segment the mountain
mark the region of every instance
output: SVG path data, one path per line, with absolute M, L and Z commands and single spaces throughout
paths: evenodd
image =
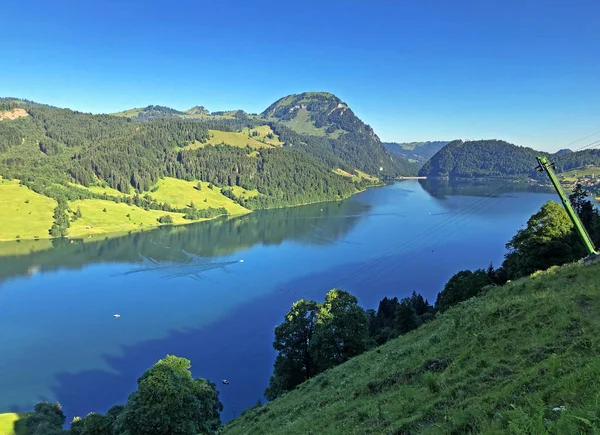
M 492 177 L 499 177 L 545 179 L 544 175 L 536 171 L 537 163 L 537 156 L 548 156 L 556 165 L 557 172 L 559 172 L 592 164 L 596 165 L 600 164 L 600 150 L 596 149 L 586 150 L 577 152 L 550 154 L 525 147 L 519 146 L 500 140 L 488 140 L 468 141 L 456 140 L 449 143 L 434 155 L 419 171 L 419 175 L 431 177 L 469 178 Z
M 336 157 L 356 168 L 371 174 L 379 174 L 385 177 L 394 177 L 398 175 L 412 175 L 416 173 L 416 167 L 412 165 L 405 159 L 392 156 L 387 150 L 371 127 L 357 117 L 347 104 L 334 95 L 326 92 L 309 92 L 289 95 L 276 101 L 260 114 L 261 119 L 276 123 L 304 136 L 321 137 L 321 148 Z
M 203 106 L 195 106 L 185 111 L 186 114 L 191 115 L 210 115 L 210 112 Z
M 293 146 L 310 154 L 326 164 L 350 172 L 357 170 L 383 178 L 394 178 L 399 175 L 416 175 L 419 167 L 410 163 L 405 157 L 392 155 L 383 145 L 371 127 L 359 119 L 348 106 L 333 94 L 324 92 L 308 92 L 300 94 L 292 94 L 277 100 L 259 115 L 252 115 L 240 110 L 210 112 L 201 105 L 183 112 L 161 106 L 149 106 L 143 109 L 131 109 L 114 115 L 129 117 L 134 121 L 142 121 L 160 118 L 196 119 L 219 123 L 221 129 L 225 124 L 228 128 L 239 129 L 242 124 L 249 127 L 265 124 L 269 126 L 281 137 L 285 137 L 285 146 Z
M 291 434 L 499 434 L 562 434 L 593 433 L 598 430 L 597 381 L 600 377 L 600 362 L 596 343 L 600 330 L 600 301 L 597 290 L 597 278 L 600 271 L 600 263 L 590 265 L 572 264 L 536 274 L 499 287 L 488 287 L 484 294 L 462 303 L 417 329 L 312 378 L 271 402 L 253 407 L 225 425 L 222 431 L 224 435 L 259 434 Z
M 164 223 L 179 223 L 231 213 L 237 214 L 253 210 L 343 199 L 371 185 L 380 183 L 379 178 L 416 173 L 415 168 L 407 162 L 390 156 L 370 129 L 356 118 L 352 124 L 357 128 L 339 134 L 337 138 L 299 134 L 282 123 L 237 111 L 206 113 L 206 109 L 196 107 L 184 112 L 163 106 L 152 105 L 111 115 L 83 113 L 12 98 L 0 98 L 0 195 L 6 195 L 16 202 L 16 209 L 0 209 L 0 221 L 12 223 L 0 229 L 0 240 L 40 238 L 57 235 L 79 235 L 89 227 L 99 232 L 139 228 Z M 122 202 L 134 207 L 135 214 L 120 211 Z M 38 216 L 26 211 L 33 206 L 46 211 Z
M 428 141 L 426 142 L 412 142 L 406 143 L 384 142 L 383 144 L 390 153 L 395 156 L 409 161 L 410 162 L 415 164 L 420 167 L 436 153 L 442 148 L 450 142 L 448 141 Z
M 569 149 L 560 149 L 560 150 L 555 153 L 558 154 L 565 154 L 572 153 L 573 151 Z

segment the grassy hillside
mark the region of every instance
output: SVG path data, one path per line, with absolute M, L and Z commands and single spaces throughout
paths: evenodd
M 205 143 L 195 142 L 183 149 L 195 149 L 210 145 L 216 145 L 223 144 L 243 148 L 247 146 L 254 148 L 279 147 L 283 145 L 276 135 L 274 135 L 270 127 L 265 125 L 256 127 L 251 129 L 245 128 L 240 132 L 230 132 L 215 130 L 209 130 L 210 137 Z M 274 137 L 271 139 L 266 135 L 270 134 Z M 257 136 L 252 136 L 252 132 L 256 132 Z
M 312 379 L 273 402 L 252 409 L 225 426 L 223 433 L 228 435 L 243 434 L 460 434 L 467 433 L 560 434 L 597 433 L 600 426 L 600 366 L 598 337 L 600 333 L 600 287 L 598 283 L 599 263 L 587 266 L 574 264 L 552 269 L 500 287 L 489 288 L 485 295 L 466 301 L 418 329 Z
M 191 223 L 195 221 L 183 219 L 183 213 L 167 212 L 160 210 L 148 210 L 132 205 L 99 199 L 69 200 L 69 207 L 72 211 L 81 210 L 82 217 L 71 223 L 67 233 L 71 237 L 81 237 L 99 234 L 118 233 L 155 227 L 160 225 L 157 220 L 160 216 L 171 215 L 174 225 Z M 54 209 L 57 203 L 54 199 L 35 193 L 25 186 L 21 186 L 18 180 L 0 180 L 0 241 L 39 239 L 50 238 L 48 231 L 52 225 Z M 196 209 L 217 208 L 224 207 L 231 215 L 248 214 L 248 210 L 222 194 L 219 187 L 209 188 L 207 182 L 202 182 L 200 191 L 195 188 L 199 183 L 166 177 L 155 183 L 151 196 L 161 202 L 166 202 L 177 208 L 185 208 L 193 201 Z M 73 184 L 75 187 L 97 193 L 121 197 L 123 194 L 109 187 L 91 186 L 87 188 Z M 234 193 L 241 198 L 250 198 L 258 195 L 258 191 L 254 190 L 247 191 L 237 185 Z M 37 241 L 35 245 L 23 245 L 22 252 L 29 252 L 47 246 Z
M 220 188 L 215 186 L 212 190 L 208 187 L 210 183 L 205 182 L 201 182 L 201 190 L 196 189 L 198 181 L 188 181 L 167 177 L 157 182 L 153 189 L 158 189 L 150 193 L 152 197 L 162 202 L 167 202 L 173 206 L 184 208 L 188 206 L 193 200 L 195 208 L 202 209 L 211 207 L 215 208 L 224 207 L 232 215 L 247 213 L 249 210 L 243 207 L 221 194 Z
M 17 180 L 8 181 L 0 179 L 0 241 L 20 239 L 49 238 L 48 230 L 51 226 L 53 221 L 52 215 L 57 203 L 54 199 L 35 193 L 25 186 L 21 186 Z
M 27 433 L 26 428 L 22 419 L 26 414 L 8 413 L 0 414 L 0 435 L 26 435 Z

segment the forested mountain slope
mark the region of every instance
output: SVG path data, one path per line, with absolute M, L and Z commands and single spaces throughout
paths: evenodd
M 305 144 L 303 140 L 297 141 L 299 146 L 312 153 L 316 152 L 313 144 L 318 144 L 318 149 L 324 150 L 358 169 L 371 174 L 380 174 L 386 177 L 393 177 L 399 175 L 412 175 L 416 174 L 416 168 L 405 159 L 392 156 L 385 148 L 378 137 L 370 126 L 359 119 L 350 108 L 335 95 L 324 92 L 308 92 L 300 94 L 293 94 L 280 99 L 267 108 L 260 116 L 264 120 L 276 122 L 299 134 L 321 137 L 321 141 L 317 142 L 313 140 L 311 144 Z
M 600 362 L 596 337 L 600 334 L 600 301 L 597 282 L 600 267 L 599 263 L 587 266 L 573 264 L 538 273 L 499 287 L 488 287 L 484 294 L 461 303 L 420 328 L 352 359 L 309 380 L 272 402 L 252 408 L 224 427 L 223 434 L 304 434 L 313 433 L 342 434 L 464 434 L 469 433 L 558 434 L 595 433 L 599 427 L 597 393 L 600 386 Z
M 541 179 L 545 176 L 536 171 L 537 163 L 536 157 L 541 155 L 549 157 L 555 163 L 558 172 L 592 164 L 596 165 L 600 164 L 600 150 L 596 149 L 586 150 L 577 152 L 550 154 L 515 145 L 499 140 L 487 140 L 469 141 L 455 140 L 448 144 L 434 155 L 419 171 L 419 175 L 431 177 L 469 178 L 474 177 L 525 177 Z
M 83 200 L 110 201 L 153 211 L 134 221 L 133 216 L 122 208 L 96 202 L 92 208 L 111 218 L 127 219 L 113 225 L 121 230 L 136 228 L 157 221 L 156 211 L 166 212 L 162 223 L 183 223 L 183 218 L 194 220 L 233 212 L 240 209 L 226 203 L 233 201 L 246 209 L 269 208 L 343 199 L 377 181 L 362 172 L 382 178 L 414 174 L 414 168 L 406 163 L 406 171 L 402 170 L 403 164 L 386 154 L 372 131 L 361 127 L 362 123 L 355 120 L 360 131 L 342 133 L 337 139 L 301 134 L 274 120 L 267 120 L 238 111 L 206 113 L 206 108 L 196 107 L 184 112 L 161 106 L 153 106 L 124 112 L 119 116 L 83 113 L 12 98 L 1 98 L 0 103 L 0 176 L 6 180 L 15 179 L 35 192 L 58 201 L 53 219 L 61 229 L 52 235 L 67 235 L 66 229 L 83 211 L 90 210 L 89 203 L 75 203 Z M 164 192 L 175 184 L 172 180 L 164 188 L 158 183 L 164 176 L 196 183 L 199 191 L 204 183 L 210 187 L 200 196 L 202 203 L 192 201 L 193 194 L 187 193 L 174 204 Z M 14 220 L 10 234 L 0 234 L 0 240 L 28 237 L 47 237 L 46 231 L 19 232 L 19 219 Z M 4 183 L 3 192 L 11 191 L 13 217 L 22 212 L 19 201 L 12 186 Z M 79 223 L 86 228 L 106 219 L 88 220 L 89 215 Z

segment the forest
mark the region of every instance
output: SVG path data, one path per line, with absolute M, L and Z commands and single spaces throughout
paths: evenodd
M 190 143 L 205 143 L 209 138 L 209 130 L 238 131 L 266 123 L 248 118 L 242 111 L 236 118 L 213 119 L 205 121 L 172 117 L 180 113 L 160 106 L 147 106 L 145 113 L 167 113 L 168 117 L 136 119 L 106 115 L 95 115 L 5 98 L 1 103 L 5 109 L 18 107 L 26 109 L 29 116 L 0 124 L 0 176 L 9 179 L 17 179 L 37 192 L 58 199 L 78 199 L 95 196 L 74 187 L 72 182 L 86 187 L 103 183 L 125 194 L 135 191 L 139 197 L 136 201 L 149 208 L 171 210 L 170 206 L 156 203 L 146 197 L 154 184 L 162 177 L 168 176 L 188 180 L 206 181 L 224 189 L 224 193 L 249 209 L 269 208 L 343 199 L 369 185 L 366 181 L 340 176 L 331 170 L 341 168 L 352 174 L 356 168 L 376 174 L 379 168 L 358 138 L 341 136 L 337 146 L 326 139 L 298 134 L 274 122 L 270 123 L 286 146 L 254 150 L 224 145 L 187 149 Z M 250 198 L 237 198 L 228 188 L 236 186 L 249 190 L 257 189 L 260 195 Z M 110 197 L 105 199 L 120 201 L 127 199 Z
M 550 154 L 515 145 L 499 140 L 490 140 L 468 141 L 457 140 L 451 142 L 435 154 L 419 171 L 419 176 L 438 177 L 463 178 L 501 177 L 516 178 L 528 178 L 542 180 L 546 176 L 536 171 L 537 163 L 536 156 L 548 156 L 555 164 L 558 172 L 589 165 L 600 165 L 600 150 L 592 149 L 575 152 Z

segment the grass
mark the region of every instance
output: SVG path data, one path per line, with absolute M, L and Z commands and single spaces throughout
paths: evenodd
M 490 287 L 483 296 L 466 301 L 418 329 L 317 376 L 278 399 L 247 411 L 224 427 L 225 435 L 246 434 L 456 434 L 478 433 L 485 434 L 559 434 L 598 433 L 600 425 L 600 287 L 598 279 L 600 263 L 586 266 L 575 264 L 553 269 L 498 287 Z
M 167 215 L 171 215 L 174 225 L 190 223 L 193 221 L 183 219 L 183 213 L 170 213 L 158 210 L 147 210 L 134 206 L 130 206 L 124 203 L 116 203 L 112 201 L 108 201 L 96 199 L 70 201 L 69 206 L 71 210 L 75 210 L 79 207 L 82 213 L 82 217 L 71 223 L 68 233 L 69 237 L 80 237 L 90 235 L 121 232 L 156 227 L 160 225 L 157 220 L 160 216 Z
M 9 181 L 0 179 L 0 241 L 6 241 L 20 239 L 49 238 L 48 231 L 52 225 L 53 221 L 53 211 L 57 204 L 55 200 L 36 193 L 25 186 L 21 186 L 17 180 L 13 180 Z
M 283 142 L 280 141 L 278 136 L 274 133 L 270 126 L 266 125 L 261 125 L 263 126 L 258 126 L 251 129 L 245 128 L 242 130 L 242 134 L 248 135 L 254 132 L 258 133 L 258 136 L 254 136 L 255 139 L 258 138 L 258 140 L 272 146 L 276 147 L 283 146 Z M 273 137 L 271 140 L 268 136 L 270 133 Z
M 162 202 L 166 202 L 173 206 L 182 207 L 188 207 L 193 200 L 195 208 L 202 209 L 212 207 L 214 208 L 223 207 L 232 215 L 243 214 L 249 211 L 220 193 L 220 188 L 215 186 L 213 190 L 209 188 L 209 183 L 201 182 L 201 190 L 196 189 L 198 182 L 196 181 L 191 182 L 173 178 L 166 177 L 158 181 L 154 187 L 158 187 L 158 190 L 148 193 L 154 198 Z
M 310 118 L 310 114 L 307 109 L 300 108 L 295 117 L 291 120 L 283 123 L 298 133 L 319 136 L 326 136 L 326 128 L 324 127 L 319 128 L 315 127 L 314 122 Z
M 380 180 L 377 178 L 358 170 L 355 170 L 356 174 L 352 174 L 339 168 L 337 168 L 333 170 L 334 173 L 347 177 L 349 177 L 353 179 L 353 181 L 359 181 L 363 180 L 363 179 L 374 183 L 378 183 Z
M 73 183 L 68 183 L 71 185 L 78 188 L 82 189 L 86 189 L 93 193 L 98 194 L 102 194 L 106 193 L 108 196 L 119 197 L 119 198 L 127 194 L 119 191 L 108 186 L 104 187 L 97 185 L 92 185 L 88 187 Z M 130 188 L 130 195 L 134 193 L 134 188 Z
M 0 415 L 0 435 L 26 435 L 27 433 L 23 418 L 28 414 L 24 413 L 18 414 L 16 413 L 5 413 Z
M 277 140 L 277 145 L 262 142 L 253 137 L 250 137 L 247 132 L 227 132 L 215 130 L 209 130 L 210 138 L 206 143 L 195 142 L 184 148 L 187 149 L 194 149 L 212 145 L 216 145 L 223 144 L 231 146 L 240 147 L 244 148 L 244 147 L 249 146 L 253 148 L 269 148 L 275 146 L 279 146 L 282 144 Z
M 256 190 L 247 190 L 239 186 L 233 186 L 232 188 L 235 196 L 241 199 L 252 198 L 257 196 L 261 194 Z

